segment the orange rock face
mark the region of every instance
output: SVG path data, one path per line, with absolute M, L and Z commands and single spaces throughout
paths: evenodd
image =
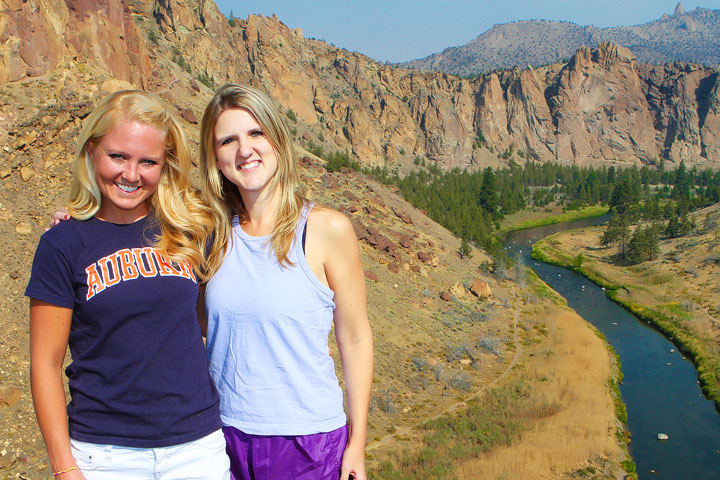
M 498 156 L 585 165 L 617 163 L 654 164 L 663 161 L 720 167 L 720 98 L 717 69 L 677 63 L 664 66 L 638 65 L 628 49 L 608 43 L 581 49 L 566 63 L 494 73 L 469 80 L 438 73 L 426 73 L 383 65 L 363 55 L 339 49 L 320 41 L 304 38 L 300 29 L 290 29 L 276 18 L 254 16 L 229 23 L 214 3 L 197 0 L 46 0 L 39 6 L 24 0 L 6 0 L 7 8 L 0 13 L 0 83 L 40 76 L 63 66 L 81 75 L 78 65 L 87 64 L 138 87 L 162 92 L 179 83 L 200 95 L 209 95 L 213 87 L 229 81 L 252 84 L 268 91 L 289 111 L 338 150 L 348 150 L 366 166 L 391 164 L 421 156 L 448 168 L 499 161 Z M 194 81 L 202 77 L 205 81 L 208 89 Z

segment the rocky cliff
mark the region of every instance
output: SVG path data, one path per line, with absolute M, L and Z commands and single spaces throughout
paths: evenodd
M 157 91 L 196 118 L 213 87 L 232 80 L 262 87 L 278 99 L 297 121 L 293 127 L 299 138 L 333 149 L 349 149 L 365 165 L 408 165 L 415 156 L 426 156 L 446 168 L 497 163 L 499 157 L 568 163 L 657 163 L 661 160 L 706 165 L 719 165 L 718 110 L 718 69 L 682 63 L 653 67 L 637 64 L 630 50 L 608 43 L 578 50 L 568 63 L 493 73 L 469 81 L 441 73 L 425 73 L 386 66 L 362 55 L 338 49 L 320 41 L 304 38 L 301 30 L 288 28 L 279 19 L 256 16 L 229 22 L 210 0 L 125 0 L 121 2 L 77 0 L 6 0 L 0 13 L 0 82 L 11 83 L 55 79 L 59 96 L 46 101 L 62 101 L 62 78 L 80 78 L 87 83 L 87 100 L 92 102 L 94 92 L 130 85 Z

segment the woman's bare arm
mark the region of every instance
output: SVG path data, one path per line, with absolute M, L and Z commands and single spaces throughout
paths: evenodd
M 342 463 L 341 480 L 347 480 L 351 475 L 357 480 L 365 480 L 365 445 L 366 441 L 368 412 L 371 393 L 373 372 L 373 344 L 371 328 L 368 320 L 365 281 L 358 243 L 350 221 L 341 213 L 326 209 L 318 209 L 313 211 L 312 231 L 308 228 L 308 238 L 313 235 L 322 248 L 324 271 L 329 286 L 334 292 L 336 306 L 334 316 L 335 333 L 341 359 L 348 401 L 349 437 Z
M 30 341 L 31 363 L 31 384 L 33 400 L 39 425 L 44 438 L 53 472 L 62 471 L 77 465 L 71 452 L 66 409 L 66 403 L 62 372 L 62 366 L 67 348 L 72 316 L 72 310 L 34 299 L 30 299 Z M 77 469 L 59 476 L 62 480 L 83 479 L 83 475 Z

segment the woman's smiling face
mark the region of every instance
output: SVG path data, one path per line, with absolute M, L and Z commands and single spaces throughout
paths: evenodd
M 115 223 L 131 223 L 148 214 L 150 208 L 148 201 L 157 189 L 165 162 L 166 146 L 166 134 L 157 128 L 134 120 L 120 119 L 110 131 L 97 144 L 87 147 L 95 172 L 95 178 L 102 197 L 101 206 L 96 216 L 101 219 Z
M 236 185 L 243 196 L 250 195 L 258 196 L 265 192 L 277 170 L 278 164 L 277 156 L 273 147 L 262 128 L 253 115 L 247 110 L 243 108 L 229 108 L 222 112 L 218 118 L 214 129 L 215 153 L 218 167 L 226 179 Z

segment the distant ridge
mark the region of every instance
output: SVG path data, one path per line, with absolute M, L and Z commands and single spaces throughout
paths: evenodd
M 448 48 L 441 52 L 402 64 L 403 67 L 425 70 L 435 70 L 458 75 L 473 75 L 501 68 L 536 66 L 552 63 L 571 57 L 577 49 L 583 46 L 595 47 L 601 42 L 609 41 L 629 48 L 640 63 L 659 64 L 681 61 L 716 66 L 720 63 L 720 10 L 698 8 L 686 13 L 681 2 L 677 4 L 673 15 L 664 15 L 658 20 L 640 25 L 602 28 L 583 26 L 564 21 L 530 20 L 497 25 L 465 45 Z

